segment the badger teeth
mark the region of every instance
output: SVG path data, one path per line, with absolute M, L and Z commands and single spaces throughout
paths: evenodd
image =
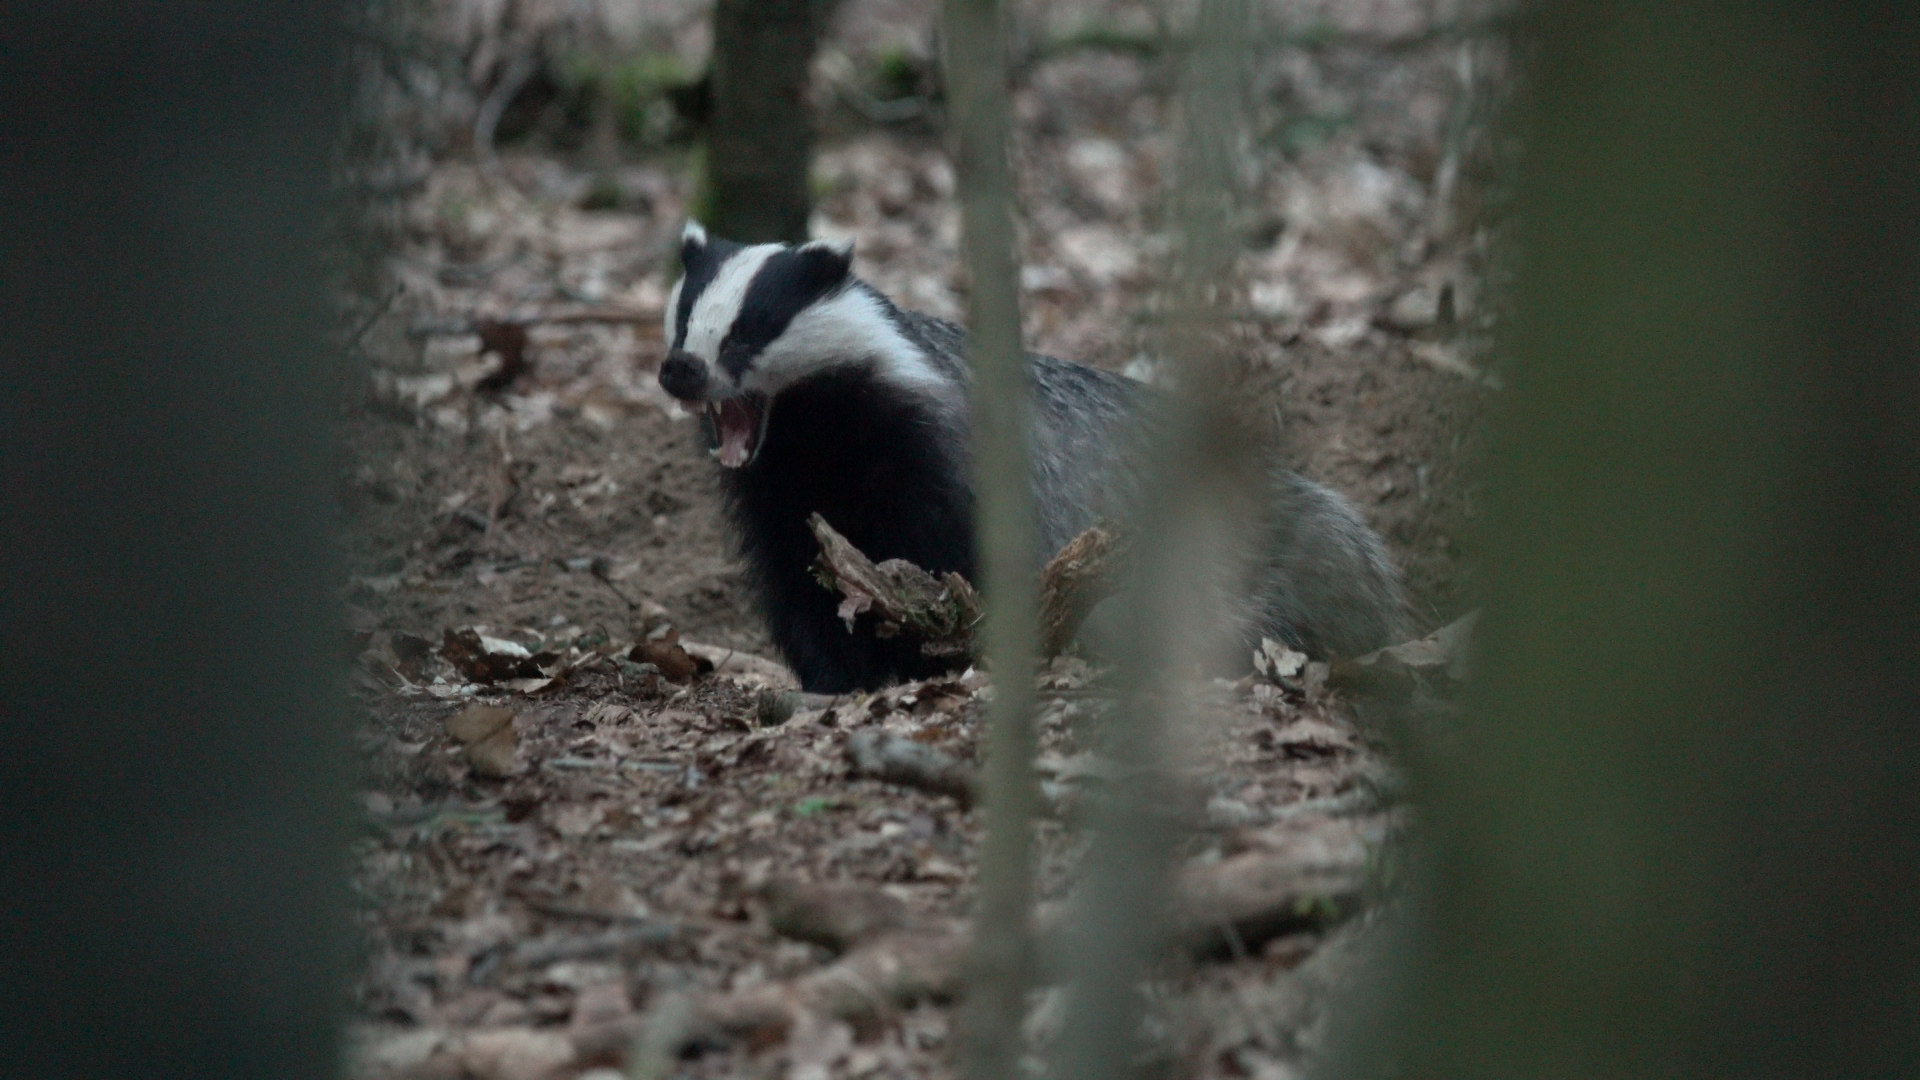
M 765 399 L 758 395 L 743 394 L 710 402 L 707 409 L 717 438 L 712 453 L 722 466 L 731 469 L 744 467 L 756 457 L 764 432 L 768 410 Z

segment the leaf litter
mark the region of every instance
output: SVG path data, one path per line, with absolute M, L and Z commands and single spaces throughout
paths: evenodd
M 357 459 L 341 480 L 352 572 L 345 592 L 359 644 L 363 833 L 353 852 L 365 968 L 355 990 L 352 1073 L 361 1078 L 695 1076 L 949 1076 L 957 963 L 971 901 L 980 819 L 970 803 L 990 682 L 979 672 L 835 698 L 800 694 L 753 617 L 697 433 L 652 378 L 686 183 L 671 155 L 622 165 L 621 184 L 647 195 L 640 209 L 582 211 L 571 199 L 581 173 L 559 158 L 505 149 L 494 181 L 457 159 L 435 163 L 403 208 L 409 235 L 392 263 L 400 298 L 360 336 L 375 369 L 346 433 Z M 1487 237 L 1437 228 L 1432 177 L 1458 57 L 1439 48 L 1388 60 L 1359 51 L 1280 50 L 1262 66 L 1261 92 L 1299 114 L 1342 117 L 1312 149 L 1259 150 L 1241 344 L 1271 375 L 1268 393 L 1302 469 L 1353 497 L 1408 567 L 1426 626 L 1454 618 L 1464 589 L 1457 535 L 1476 498 L 1465 473 L 1488 364 L 1472 343 L 1492 313 L 1481 286 Z M 1378 922 L 1371 910 L 1407 816 L 1365 693 L 1445 695 L 1463 671 L 1465 631 L 1328 666 L 1264 642 L 1244 678 L 1207 685 L 1183 718 L 1179 814 L 1188 831 L 1172 917 L 1188 958 L 1162 975 L 1149 1042 L 1175 1076 L 1298 1076 L 1324 1025 L 1325 1006 Z M 1039 348 L 1155 379 L 1151 287 L 1165 249 L 1154 192 L 1171 156 L 1168 97 L 1149 60 L 1088 49 L 1031 67 L 1016 95 L 1028 338 Z M 819 149 L 817 233 L 855 239 L 859 272 L 906 304 L 953 318 L 963 309 L 951 169 L 936 138 L 863 124 L 831 136 Z M 1098 728 L 1111 706 L 1097 669 L 1069 651 L 1039 673 L 1041 938 L 1072 933 L 1078 821 L 1123 778 L 1098 754 Z M 828 44 L 850 57 L 926 49 L 930 4 L 848 0 Z M 1422 24 L 1381 28 L 1413 6 L 1330 4 L 1331 26 L 1414 35 Z M 677 50 L 700 50 L 701 5 L 662 4 L 657 14 Z M 1057 1026 L 1061 996 L 1043 990 L 1029 1030 L 1037 1048 Z M 1046 18 L 1124 18 L 1126 5 L 1074 1 Z M 1051 633 L 1065 646 L 1085 600 Z

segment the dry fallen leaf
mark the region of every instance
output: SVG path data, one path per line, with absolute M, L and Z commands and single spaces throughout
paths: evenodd
M 538 661 L 525 647 L 509 640 L 483 636 L 475 628 L 449 629 L 444 631 L 441 653 L 463 677 L 479 683 L 491 683 L 509 679 L 538 679 L 546 676 Z
M 469 746 L 467 750 L 467 759 L 474 772 L 479 775 L 494 778 L 504 778 L 514 771 L 517 742 L 513 726 L 509 724 L 490 736 Z
M 796 1009 L 795 1021 L 787 1038 L 788 1076 L 794 1080 L 827 1080 L 851 1051 L 854 1043 L 852 1027 L 845 1022 L 821 1015 L 813 1009 Z
M 471 1032 L 459 1040 L 458 1067 L 478 1080 L 551 1080 L 576 1062 L 572 1041 L 564 1032 L 526 1028 L 506 1028 Z
M 617 1021 L 631 1013 L 632 1007 L 624 982 L 618 981 L 591 983 L 582 987 L 576 995 L 569 1025 L 572 1031 L 579 1032 L 597 1025 Z
M 792 671 L 781 663 L 735 649 L 686 641 L 679 643 L 698 665 L 711 664 L 715 674 L 725 675 L 752 686 L 771 688 L 777 690 L 798 690 L 798 680 Z
M 497 706 L 474 704 L 448 717 L 445 722 L 446 731 L 452 737 L 464 744 L 470 745 L 496 733 L 501 728 L 511 724 L 514 714 L 511 710 Z
M 1366 693 L 1402 696 L 1411 692 L 1416 682 L 1423 677 L 1431 684 L 1440 683 L 1442 678 L 1455 683 L 1463 682 L 1467 677 L 1474 624 L 1479 614 L 1476 610 L 1422 638 L 1383 648 L 1356 658 L 1339 660 L 1331 667 L 1332 683 L 1341 688 Z
M 592 804 L 566 804 L 555 808 L 548 815 L 548 823 L 559 836 L 569 839 L 578 839 L 591 833 L 604 820 L 605 812 L 603 807 Z
M 499 366 L 477 384 L 477 389 L 488 392 L 497 392 L 505 389 L 530 368 L 525 354 L 529 336 L 524 324 L 482 318 L 475 327 L 481 342 L 480 354 L 493 353 L 500 358 Z
M 712 669 L 712 662 L 705 662 L 691 655 L 677 640 L 677 633 L 669 637 L 653 639 L 636 644 L 628 654 L 630 660 L 639 663 L 650 663 L 658 668 L 662 676 L 672 682 L 684 684 L 692 681 L 696 676 Z
M 426 681 L 425 675 L 433 650 L 431 642 L 424 638 L 405 633 L 396 633 L 391 637 L 390 647 L 397 661 L 396 669 L 411 682 L 421 683 Z
M 502 707 L 474 704 L 449 717 L 446 722 L 447 733 L 465 745 L 467 761 L 477 775 L 500 778 L 511 774 L 514 767 L 517 739 L 513 723 L 515 713 Z
M 1302 717 L 1282 728 L 1275 735 L 1275 745 L 1290 757 L 1316 756 L 1352 750 L 1357 746 L 1352 735 L 1328 723 L 1307 717 Z

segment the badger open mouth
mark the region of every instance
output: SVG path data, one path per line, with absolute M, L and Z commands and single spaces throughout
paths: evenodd
M 757 454 L 764 437 L 770 410 L 770 399 L 764 394 L 745 393 L 708 401 L 705 418 L 710 444 L 710 451 L 724 468 L 740 468 L 750 463 Z

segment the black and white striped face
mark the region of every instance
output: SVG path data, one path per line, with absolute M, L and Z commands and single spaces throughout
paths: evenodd
M 740 467 L 751 461 L 764 434 L 773 395 L 825 361 L 799 362 L 792 348 L 774 348 L 802 313 L 846 287 L 852 251 L 818 242 L 796 247 L 779 244 L 745 246 L 709 237 L 697 222 L 687 223 L 681 251 L 684 276 L 670 295 L 665 316 L 665 334 L 669 348 L 659 376 L 662 387 L 684 403 L 705 403 L 710 424 L 718 433 L 715 455 L 726 467 Z
M 815 242 L 797 246 L 770 244 L 746 246 L 708 236 L 699 223 L 688 223 L 682 238 L 683 277 L 670 295 L 664 320 L 668 352 L 659 372 L 660 385 L 681 402 L 704 405 L 715 440 L 714 456 L 726 467 L 737 468 L 751 463 L 762 441 L 775 398 L 785 388 L 830 368 L 869 363 L 885 373 L 915 375 L 914 366 L 925 367 L 888 318 L 882 301 L 850 277 L 851 247 Z

